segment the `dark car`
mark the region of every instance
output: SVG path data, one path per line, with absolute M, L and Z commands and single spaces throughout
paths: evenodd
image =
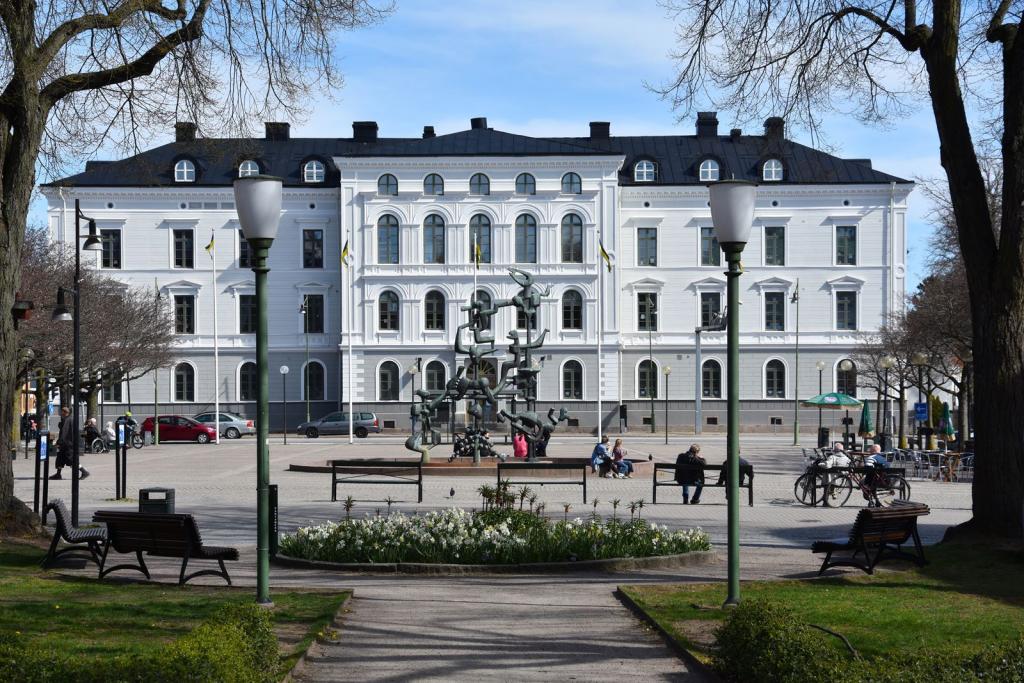
M 308 438 L 317 438 L 321 435 L 338 434 L 349 435 L 349 412 L 336 412 L 328 414 L 319 419 L 301 423 L 297 428 L 297 433 Z M 380 433 L 381 429 L 377 416 L 371 412 L 354 413 L 357 416 L 352 428 L 354 435 L 360 438 L 364 438 L 370 433 Z
M 215 427 L 204 425 L 189 417 L 178 415 L 162 415 L 158 417 L 159 427 L 159 434 L 161 442 L 168 441 L 194 441 L 201 444 L 205 444 L 216 438 Z M 147 417 L 142 424 L 142 432 L 154 433 L 154 424 L 153 417 Z

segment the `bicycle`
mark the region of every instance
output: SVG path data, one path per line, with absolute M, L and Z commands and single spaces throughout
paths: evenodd
M 868 503 L 868 507 L 883 507 L 883 503 L 879 496 L 880 493 L 888 499 L 908 500 L 911 488 L 903 476 L 868 466 L 861 460 L 856 461 L 856 466 L 847 472 L 838 473 L 829 483 L 825 498 L 825 504 L 834 507 L 841 507 L 848 501 L 855 486 Z M 869 468 L 866 472 L 857 470 Z
M 812 506 L 823 499 L 826 494 L 826 488 L 828 484 L 828 472 L 825 468 L 826 458 L 822 457 L 816 457 L 810 463 L 803 474 L 798 477 L 794 485 L 794 495 L 797 501 L 806 506 Z

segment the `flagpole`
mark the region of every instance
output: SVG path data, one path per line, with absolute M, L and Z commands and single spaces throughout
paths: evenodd
M 354 274 L 350 263 L 346 263 L 348 256 L 343 248 L 342 270 L 346 270 L 346 265 L 350 273 L 348 291 L 348 298 L 349 302 L 348 311 L 348 374 L 347 378 L 348 392 L 349 434 L 349 442 L 351 445 L 354 441 L 353 433 L 355 417 L 354 412 L 352 389 L 352 378 L 354 371 L 352 358 L 353 356 L 353 323 L 354 319 L 353 315 L 354 297 Z M 349 240 L 346 240 L 346 246 L 349 246 Z
M 219 346 L 218 323 L 218 302 L 216 262 L 215 253 L 216 253 L 215 240 L 215 236 L 212 232 L 210 242 L 209 251 L 211 258 L 211 265 L 213 289 L 214 349 L 215 404 L 215 443 L 220 445 L 219 412 L 220 401 Z
M 602 387 L 602 347 L 603 325 L 603 276 L 602 272 L 605 266 L 602 262 L 603 258 L 599 253 L 598 266 L 598 280 L 597 303 L 598 312 L 597 319 L 597 436 L 599 444 L 602 438 L 603 430 Z M 600 238 L 599 239 L 599 249 L 602 249 Z

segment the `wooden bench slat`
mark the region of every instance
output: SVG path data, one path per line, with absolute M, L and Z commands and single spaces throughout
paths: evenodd
M 873 575 L 875 566 L 886 559 L 908 559 L 923 566 L 925 559 L 917 528 L 917 518 L 930 513 L 930 509 L 925 505 L 903 501 L 888 508 L 867 508 L 860 510 L 847 538 L 828 541 L 815 541 L 811 547 L 812 553 L 827 553 L 819 571 L 819 575 L 829 568 L 836 566 L 853 566 Z M 833 559 L 833 552 L 853 552 L 849 558 Z M 915 550 L 913 554 L 903 551 L 902 546 L 912 540 Z

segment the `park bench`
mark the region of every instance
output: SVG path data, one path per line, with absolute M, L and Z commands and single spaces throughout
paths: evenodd
M 829 567 L 846 566 L 859 568 L 869 574 L 873 574 L 874 567 L 886 559 L 905 559 L 921 565 L 925 564 L 925 558 L 917 527 L 917 518 L 930 513 L 927 505 L 905 501 L 896 501 L 888 508 L 865 508 L 860 510 L 848 537 L 825 541 L 817 541 L 812 544 L 812 553 L 827 553 L 818 573 L 822 575 Z M 912 539 L 915 553 L 903 551 L 902 546 Z M 851 553 L 839 559 L 833 559 L 833 553 Z
M 57 499 L 47 504 L 45 512 L 53 511 L 55 516 L 55 526 L 54 535 L 48 551 L 41 564 L 45 567 L 51 566 L 59 558 L 65 556 L 78 558 L 93 562 L 99 566 L 101 562 L 100 546 L 106 539 L 106 530 L 100 527 L 74 527 L 71 523 L 71 516 L 63 500 Z M 61 540 L 71 546 L 57 550 Z
M 553 485 L 561 485 L 566 484 L 582 486 L 583 496 L 583 502 L 587 503 L 587 471 L 590 467 L 589 461 L 582 463 L 564 463 L 545 461 L 538 461 L 534 462 L 498 462 L 497 467 L 497 480 L 499 485 L 504 482 L 510 485 L 521 485 L 536 484 L 542 486 L 546 484 Z M 503 473 L 532 471 L 542 474 L 557 471 L 570 471 L 572 470 L 581 470 L 581 476 L 579 480 L 567 478 L 551 479 L 539 481 L 535 479 L 523 480 L 515 480 L 503 477 Z
M 671 463 L 655 463 L 653 473 L 652 503 L 657 503 L 657 487 L 672 486 L 683 486 L 674 480 L 677 470 L 692 476 L 686 477 L 691 480 L 704 479 L 703 488 L 726 488 L 727 483 L 720 473 L 717 479 L 711 479 L 706 476 L 708 472 L 713 472 L 721 473 L 726 465 L 678 465 Z M 748 489 L 748 506 L 753 506 L 753 483 L 754 473 L 752 465 L 740 465 L 740 488 Z M 658 472 L 671 472 L 671 478 L 659 477 Z
M 422 463 L 418 461 L 350 460 L 330 460 L 332 478 L 331 491 L 331 502 L 337 501 L 337 487 L 341 484 L 349 483 L 370 484 L 413 485 L 417 486 L 418 496 L 417 502 L 423 502 L 423 484 Z M 412 469 L 416 471 L 415 479 L 411 475 Z M 384 477 L 379 479 L 369 478 L 373 476 Z
M 221 576 L 231 586 L 231 580 L 224 564 L 225 560 L 236 561 L 240 558 L 236 548 L 205 545 L 202 540 L 195 520 L 192 515 L 122 511 L 96 511 L 92 521 L 106 524 L 106 537 L 99 565 L 99 579 L 118 569 L 131 569 L 142 572 L 147 579 L 151 578 L 143 557 L 143 552 L 152 556 L 182 558 L 178 584 L 183 585 L 193 578 L 206 575 Z M 106 568 L 106 561 L 111 548 L 122 554 L 135 553 L 139 564 L 121 564 Z M 206 569 L 186 575 L 187 562 L 194 559 L 217 560 L 220 570 Z

